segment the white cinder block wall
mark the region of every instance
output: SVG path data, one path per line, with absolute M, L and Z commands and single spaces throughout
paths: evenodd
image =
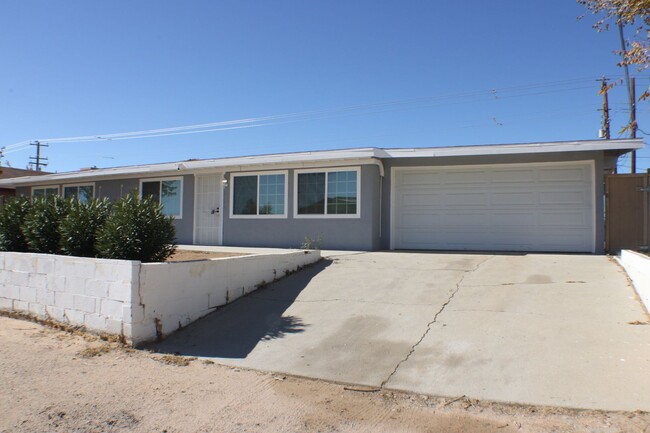
M 320 259 L 320 251 L 294 251 L 283 253 L 253 255 L 201 261 L 170 263 L 141 263 L 137 261 L 110 260 L 39 254 L 0 252 L 0 310 L 29 313 L 43 319 L 50 319 L 76 326 L 84 326 L 89 330 L 123 336 L 126 341 L 135 344 L 146 342 L 164 336 L 259 287 Z
M 650 311 L 650 258 L 646 255 L 629 250 L 622 250 L 619 261 L 626 271 L 633 283 L 639 297 L 645 306 L 647 311 Z
M 123 335 L 125 318 L 130 315 L 132 299 L 132 287 L 138 282 L 139 270 L 139 262 L 119 260 L 98 259 L 41 254 L 0 252 L 0 309 L 11 311 L 30 313 L 42 319 L 50 319 L 76 326 L 84 326 L 91 330 L 113 334 Z

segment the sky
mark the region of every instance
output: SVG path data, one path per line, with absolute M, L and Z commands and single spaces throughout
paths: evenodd
M 427 147 L 595 139 L 602 124 L 602 96 L 598 95 L 600 76 L 619 81 L 624 75 L 613 52 L 619 45 L 617 33 L 593 31 L 591 15 L 579 20 L 584 8 L 570 0 L 528 0 L 404 1 L 382 0 L 170 1 L 3 0 L 0 11 L 0 146 L 6 146 L 3 164 L 25 168 L 36 149 L 27 142 L 38 139 L 49 143 L 42 153 L 48 160 L 47 171 L 69 171 L 91 166 L 104 167 L 205 158 L 361 147 Z M 630 119 L 625 86 L 620 83 L 609 92 L 613 139 Z M 136 139 L 105 135 L 181 127 L 199 124 L 212 124 L 200 130 L 172 130 Z M 637 114 L 641 137 L 650 132 L 650 102 L 640 102 Z M 638 94 L 650 85 L 650 70 L 636 72 Z M 650 149 L 638 152 L 638 171 L 650 167 Z M 81 136 L 103 137 L 89 142 L 51 140 Z M 628 156 L 620 161 L 620 172 L 630 171 Z

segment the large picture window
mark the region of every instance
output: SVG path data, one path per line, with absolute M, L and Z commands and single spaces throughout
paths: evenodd
M 256 174 L 232 174 L 231 204 L 231 216 L 235 218 L 256 217 L 286 217 L 286 211 L 287 205 L 286 201 L 287 193 L 286 172 L 269 172 Z
M 166 179 L 161 179 L 141 180 L 141 197 L 151 197 L 162 205 L 163 213 L 168 216 L 172 216 L 178 219 L 182 218 L 182 178 L 170 178 Z
M 68 185 L 63 187 L 63 195 L 65 199 L 73 198 L 83 203 L 84 203 L 92 199 L 94 195 L 94 187 L 91 183 L 86 185 Z
M 319 170 L 301 171 L 296 173 L 296 202 L 295 217 L 316 217 L 320 216 L 341 217 L 359 217 L 359 169 Z

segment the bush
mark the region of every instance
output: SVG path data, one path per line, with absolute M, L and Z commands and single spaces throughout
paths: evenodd
M 4 205 L 0 207 L 0 251 L 28 252 L 28 245 L 21 228 L 30 207 L 30 202 L 28 198 L 22 196 L 7 200 Z
M 138 260 L 142 262 L 160 262 L 165 260 L 174 253 L 176 248 L 175 227 L 173 223 L 173 218 L 163 215 L 161 205 L 150 198 L 140 199 L 136 193 L 132 193 L 111 206 L 111 211 L 104 225 L 100 230 L 97 237 L 97 251 L 99 257 L 130 260 Z
M 61 197 L 57 196 L 51 196 L 46 198 L 34 198 L 22 226 L 22 230 L 28 244 L 29 250 L 32 252 L 54 254 L 60 253 L 60 233 L 59 226 L 64 217 L 68 214 L 71 202 L 65 200 Z
M 70 203 L 70 211 L 63 219 L 60 224 L 60 250 L 64 253 L 72 256 L 91 257 L 96 257 L 96 240 L 99 229 L 103 226 L 109 214 L 109 202 L 105 199 L 101 200 L 97 199 L 93 199 L 86 202 L 75 200 Z

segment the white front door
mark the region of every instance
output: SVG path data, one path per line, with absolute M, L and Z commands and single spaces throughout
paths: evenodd
M 198 245 L 222 245 L 222 182 L 223 176 L 220 172 L 219 174 L 199 175 L 195 175 L 195 206 L 194 229 L 194 243 Z

